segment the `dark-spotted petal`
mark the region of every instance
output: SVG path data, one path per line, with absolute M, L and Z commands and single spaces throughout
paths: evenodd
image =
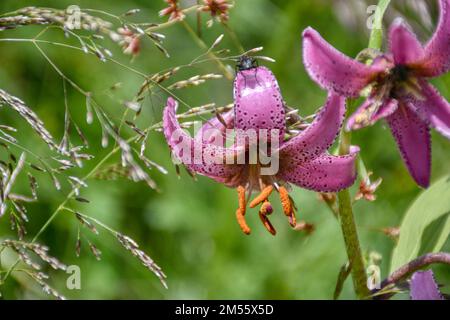
M 398 108 L 398 104 L 397 100 L 393 99 L 388 99 L 384 101 L 379 102 L 371 98 L 367 98 L 364 102 L 349 118 L 346 125 L 346 129 L 347 131 L 360 129 L 361 128 L 372 125 L 379 120 L 388 116 L 395 112 Z M 378 108 L 377 103 L 382 103 Z
M 443 300 L 443 297 L 438 288 L 438 285 L 436 284 L 432 270 L 428 270 L 426 271 L 419 271 L 414 273 L 411 278 L 410 283 L 410 295 L 412 300 Z
M 409 100 L 411 105 L 422 119 L 430 124 L 435 129 L 447 138 L 450 139 L 450 105 L 446 99 L 442 97 L 436 89 L 432 85 L 425 81 L 421 81 L 421 92 L 423 97 L 418 98 L 410 97 Z
M 424 50 L 421 44 L 415 35 L 401 18 L 399 18 L 394 21 L 389 31 L 389 39 L 390 49 L 393 55 L 396 64 L 406 65 L 415 63 L 424 58 Z
M 174 155 L 181 162 L 190 170 L 200 174 L 208 176 L 212 178 L 218 178 L 218 181 L 223 182 L 223 179 L 232 179 L 241 169 L 238 165 L 228 164 L 226 159 L 233 159 L 240 150 L 233 148 L 226 148 L 212 144 L 205 143 L 201 141 L 192 138 L 182 129 L 176 117 L 176 109 L 178 104 L 173 98 L 169 98 L 163 116 L 163 129 L 166 140 Z
M 321 155 L 310 161 L 296 165 L 293 164 L 280 168 L 279 177 L 286 181 L 307 189 L 319 192 L 335 192 L 350 187 L 354 182 L 356 178 L 356 167 L 355 163 L 357 154 L 359 150 L 357 147 L 353 147 L 350 154 L 342 156 L 335 156 L 327 154 Z
M 239 71 L 234 82 L 235 116 L 235 128 L 246 131 L 249 130 L 255 130 L 266 129 L 270 130 L 275 129 L 279 130 L 280 137 L 284 137 L 285 123 L 285 111 L 284 104 L 276 78 L 268 68 L 264 67 L 259 67 L 250 69 Z
M 195 136 L 196 141 L 203 141 L 204 143 L 208 143 L 213 144 L 224 147 L 227 140 L 231 138 L 226 135 L 227 134 L 226 129 L 234 129 L 234 110 L 231 110 L 223 114 L 212 118 L 205 123 Z M 221 116 L 221 119 L 217 118 Z
M 424 75 L 430 77 L 435 77 L 444 74 L 450 70 L 450 0 L 440 0 L 440 16 L 437 28 L 433 36 L 425 47 L 425 56 L 423 64 L 424 71 Z
M 317 31 L 309 27 L 303 33 L 303 58 L 305 67 L 311 78 L 323 88 L 328 90 L 332 90 L 344 96 L 355 97 L 359 95 L 360 91 L 370 83 L 376 76 L 380 72 L 384 71 L 383 66 L 368 66 L 353 59 L 345 55 L 337 50 L 324 40 Z
M 289 159 L 289 161 L 302 162 L 316 157 L 322 154 L 331 146 L 338 134 L 344 119 L 346 109 L 345 102 L 345 98 L 330 92 L 325 106 L 321 109 L 311 125 L 299 134 L 280 147 L 280 153 L 281 159 Z
M 416 114 L 410 107 L 400 102 L 398 110 L 386 118 L 404 160 L 411 175 L 417 184 L 425 188 L 429 186 L 431 170 L 431 145 L 429 128 L 427 124 L 421 119 Z

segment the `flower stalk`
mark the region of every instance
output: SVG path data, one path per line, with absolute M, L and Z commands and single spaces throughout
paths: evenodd
M 347 188 L 337 193 L 339 206 L 338 205 L 339 218 L 351 270 L 352 277 L 356 295 L 359 299 L 363 299 L 369 296 L 370 292 L 367 286 L 367 277 L 357 231 L 353 211 L 350 193 Z M 380 49 L 382 42 L 382 22 L 384 14 L 391 0 L 380 0 L 377 7 L 376 15 L 368 47 L 374 49 Z M 339 146 L 339 155 L 349 153 L 351 142 L 351 133 L 343 129 L 341 132 Z
M 345 189 L 337 193 L 339 206 L 338 205 L 339 214 L 339 218 L 348 257 L 351 268 L 351 272 L 356 295 L 360 299 L 367 297 L 370 293 L 367 287 L 367 278 L 364 265 L 364 261 L 362 255 L 360 245 L 353 213 L 352 203 L 350 193 L 348 189 Z M 350 150 L 350 145 L 351 135 L 343 130 L 341 133 L 339 145 L 339 155 L 347 154 Z

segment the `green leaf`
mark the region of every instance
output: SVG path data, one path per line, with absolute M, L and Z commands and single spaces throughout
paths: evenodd
M 380 0 L 378 4 L 376 9 L 372 27 L 372 29 L 369 42 L 369 48 L 380 50 L 381 49 L 383 34 L 383 30 L 382 23 L 384 14 L 388 6 L 389 6 L 390 0 Z
M 441 179 L 435 183 L 428 189 L 421 193 L 408 210 L 405 215 L 400 228 L 400 234 L 399 241 L 393 253 L 390 271 L 393 272 L 401 266 L 419 256 L 429 252 L 437 252 L 443 247 L 450 233 L 450 175 Z

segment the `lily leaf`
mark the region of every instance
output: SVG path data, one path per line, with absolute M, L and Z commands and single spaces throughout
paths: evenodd
M 408 262 L 421 255 L 430 252 L 437 252 L 443 247 L 450 233 L 450 176 L 446 176 L 435 183 L 428 189 L 421 193 L 413 203 L 404 216 L 400 229 L 400 235 L 398 243 L 393 252 L 391 263 L 390 272 L 392 272 Z

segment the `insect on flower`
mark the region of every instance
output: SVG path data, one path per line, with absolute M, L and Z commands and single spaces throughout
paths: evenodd
M 370 93 L 367 99 L 350 118 L 346 126 L 348 130 L 358 129 L 373 124 L 382 118 L 386 119 L 411 175 L 420 186 L 425 187 L 429 186 L 431 171 L 431 149 L 430 126 L 450 140 L 450 105 L 427 80 L 447 73 L 450 69 L 450 0 L 440 0 L 440 16 L 437 28 L 433 36 L 425 46 L 420 43 L 407 24 L 401 20 L 395 20 L 389 31 L 389 42 L 390 52 L 376 56 L 371 65 L 367 65 L 346 56 L 334 48 L 321 37 L 318 32 L 308 27 L 303 34 L 303 50 L 305 67 L 312 78 L 322 87 L 348 97 L 358 97 L 364 88 L 369 87 Z
M 242 57 L 239 62 L 237 74 L 234 83 L 234 109 L 222 115 L 221 119 L 215 117 L 208 121 L 193 138 L 182 130 L 176 116 L 177 101 L 169 97 L 163 116 L 164 134 L 174 156 L 191 171 L 211 178 L 237 191 L 239 205 L 235 215 L 244 234 L 250 234 L 251 230 L 247 224 L 245 218 L 247 203 L 253 191 L 260 193 L 247 205 L 251 208 L 259 207 L 259 216 L 266 229 L 273 235 L 277 232 L 267 217 L 274 211 L 269 199 L 274 189 L 279 195 L 283 210 L 293 228 L 297 226 L 295 214 L 296 208 L 289 194 L 289 184 L 320 192 L 334 192 L 352 185 L 356 177 L 355 160 L 358 149 L 354 147 L 351 154 L 340 156 L 328 155 L 327 150 L 335 139 L 344 119 L 345 107 L 345 99 L 332 93 L 314 121 L 302 132 L 288 140 L 284 139 L 286 128 L 285 107 L 276 78 L 268 68 L 258 65 L 248 57 Z M 232 145 L 227 147 L 224 140 L 232 139 Z

